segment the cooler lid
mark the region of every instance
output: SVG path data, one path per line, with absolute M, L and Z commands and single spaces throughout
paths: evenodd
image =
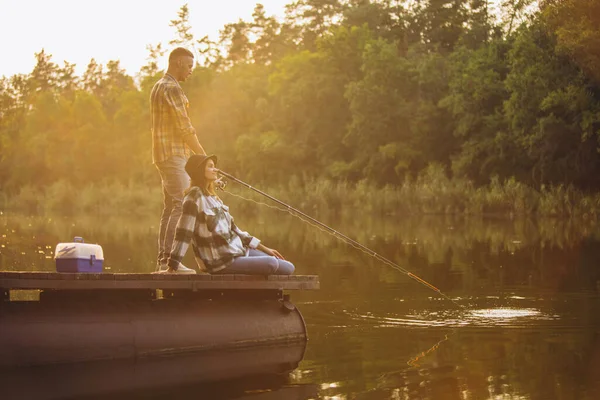
M 104 260 L 102 246 L 95 244 L 83 243 L 83 241 L 80 237 L 76 237 L 74 242 L 66 243 L 60 243 L 56 246 L 55 253 L 55 259 L 90 259 L 93 255 L 96 260 Z

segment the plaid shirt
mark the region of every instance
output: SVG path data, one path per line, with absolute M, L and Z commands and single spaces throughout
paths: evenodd
M 153 163 L 163 162 L 172 156 L 180 156 L 188 159 L 192 152 L 183 140 L 183 137 L 190 134 L 195 134 L 195 130 L 192 125 L 186 109 L 189 108 L 189 102 L 182 89 L 176 79 L 167 73 L 155 84 L 152 90 L 150 98 L 152 125 L 152 147 Z
M 177 268 L 183 259 L 191 242 L 196 257 L 201 259 L 211 274 L 217 272 L 231 265 L 235 257 L 246 256 L 250 248 L 255 248 L 259 245 L 260 240 L 239 229 L 235 224 L 233 218 L 229 213 L 229 208 L 217 197 L 204 194 L 200 188 L 193 186 L 185 196 L 183 203 L 183 211 L 177 226 L 175 236 L 168 263 L 169 268 Z

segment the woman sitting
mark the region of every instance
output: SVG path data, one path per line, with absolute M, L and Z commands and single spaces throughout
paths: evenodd
M 181 263 L 191 242 L 196 258 L 200 259 L 211 274 L 291 275 L 294 271 L 294 265 L 284 259 L 278 251 L 265 246 L 256 238 L 241 230 L 236 226 L 228 208 L 217 195 L 215 191 L 215 183 L 217 179 L 216 156 L 192 155 L 186 164 L 185 169 L 191 179 L 191 186 L 186 192 L 183 202 L 183 210 L 176 229 L 175 237 L 168 261 L 168 269 L 162 273 L 195 274 L 195 270 L 184 267 Z

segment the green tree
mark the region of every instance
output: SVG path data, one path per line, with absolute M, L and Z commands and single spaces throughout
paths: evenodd
M 366 45 L 363 55 L 362 66 L 363 78 L 349 84 L 346 94 L 349 101 L 352 120 L 345 140 L 348 145 L 361 151 L 356 153 L 355 163 L 363 172 L 363 176 L 381 183 L 400 182 L 411 169 L 414 163 L 421 155 L 416 147 L 415 138 L 411 129 L 411 119 L 414 114 L 414 94 L 417 90 L 416 77 L 409 62 L 398 54 L 397 47 L 381 38 L 372 41 Z
M 46 53 L 43 48 L 40 52 L 35 54 L 36 60 L 36 64 L 28 80 L 31 92 L 33 94 L 50 92 L 56 89 L 57 85 L 59 68 L 55 63 L 51 61 L 51 55 Z
M 543 17 L 549 28 L 557 37 L 557 46 L 558 50 L 572 57 L 588 76 L 594 79 L 596 85 L 600 85 L 600 2 L 593 0 L 544 0 L 542 4 Z
M 427 0 L 424 7 L 420 9 L 416 17 L 421 21 L 420 24 L 423 29 L 421 33 L 423 43 L 429 51 L 439 51 L 444 53 L 448 53 L 452 51 L 464 33 L 467 20 L 467 13 L 464 0 Z
M 193 52 L 195 56 L 196 63 L 198 63 L 200 53 L 198 50 L 198 43 L 194 39 L 191 26 L 189 22 L 189 8 L 187 3 L 182 5 L 177 15 L 176 19 L 171 20 L 169 26 L 175 28 L 176 32 L 176 37 L 169 42 L 169 45 L 174 46 L 182 46 Z
M 158 44 L 154 46 L 148 44 L 146 48 L 148 51 L 147 64 L 141 67 L 140 74 L 142 82 L 142 85 L 146 84 L 146 81 L 149 80 L 153 81 L 156 76 L 161 72 L 162 68 L 159 67 L 159 62 L 161 58 L 165 55 L 166 51 L 162 48 L 162 44 L 158 42 Z
M 239 63 L 249 62 L 252 55 L 252 43 L 249 37 L 250 31 L 250 24 L 242 20 L 237 21 L 239 22 L 226 24 L 221 32 L 220 40 L 220 44 L 226 48 L 227 52 L 227 57 L 225 57 L 224 62 L 226 66 L 230 66 Z
M 500 37 L 487 45 L 474 50 L 463 47 L 458 48 L 452 55 L 449 88 L 447 95 L 441 100 L 440 105 L 450 111 L 454 121 L 454 134 L 460 142 L 460 151 L 454 154 L 453 171 L 459 176 L 465 176 L 480 184 L 486 183 L 492 175 L 507 176 L 524 174 L 516 168 L 519 164 L 513 158 L 518 153 L 515 142 L 512 146 L 504 140 L 507 130 L 503 114 L 503 104 L 509 98 L 504 82 L 509 71 L 506 61 L 509 46 Z
M 569 183 L 584 184 L 597 183 L 593 171 L 597 170 L 598 155 L 596 149 L 598 130 L 598 100 L 593 98 L 585 89 L 586 83 L 580 69 L 567 58 L 556 51 L 556 37 L 550 36 L 540 23 L 522 27 L 509 54 L 510 71 L 506 79 L 506 86 L 509 92 L 509 98 L 505 104 L 505 111 L 510 130 L 510 137 L 526 151 L 529 159 L 524 163 L 525 169 L 530 171 L 530 181 L 538 185 L 546 183 Z
M 253 20 L 250 26 L 252 36 L 256 37 L 252 47 L 252 57 L 254 62 L 264 64 L 271 64 L 279 60 L 289 52 L 294 50 L 295 46 L 289 34 L 289 30 L 274 17 L 272 16 L 268 17 L 265 13 L 264 7 L 260 4 L 257 4 L 253 13 Z
M 297 40 L 303 49 L 313 50 L 316 48 L 317 40 L 320 37 L 330 28 L 335 25 L 336 19 L 340 18 L 345 7 L 340 0 L 298 0 L 294 2 L 286 5 L 286 23 L 291 27 L 293 27 L 298 36 Z

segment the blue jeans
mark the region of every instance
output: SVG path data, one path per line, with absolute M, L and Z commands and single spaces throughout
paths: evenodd
M 231 265 L 218 272 L 218 274 L 238 274 L 261 275 L 291 275 L 295 269 L 294 265 L 288 261 L 284 260 L 278 259 L 263 252 L 255 249 L 249 249 L 249 256 L 236 257 Z
M 166 264 L 173 242 L 178 221 L 182 213 L 182 207 L 184 192 L 190 185 L 190 179 L 185 170 L 185 165 L 187 161 L 184 157 L 174 156 L 162 162 L 155 163 L 161 177 L 163 196 L 163 209 L 160 221 L 158 243 L 158 264 Z

